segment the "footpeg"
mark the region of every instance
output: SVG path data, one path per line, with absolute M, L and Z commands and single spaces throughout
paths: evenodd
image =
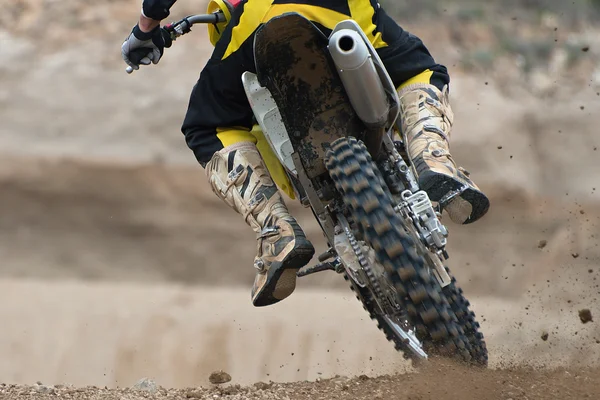
M 321 262 L 324 262 L 333 257 L 336 256 L 336 253 L 334 249 L 333 248 L 329 248 L 328 250 L 318 256 L 318 260 Z
M 319 272 L 330 270 L 340 273 L 344 270 L 342 266 L 340 261 L 336 257 L 336 259 L 330 262 L 323 262 L 309 267 L 305 267 L 301 269 L 297 272 L 297 277 L 302 277 Z

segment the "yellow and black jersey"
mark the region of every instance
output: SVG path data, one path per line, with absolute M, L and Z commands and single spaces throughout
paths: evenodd
M 182 128 L 187 143 L 201 164 L 205 165 L 216 151 L 241 141 L 252 141 L 258 144 L 253 129 L 253 115 L 242 85 L 241 76 L 245 71 L 255 72 L 253 41 L 256 30 L 271 18 L 290 12 L 296 12 L 313 22 L 327 36 L 339 21 L 352 18 L 360 25 L 378 52 L 396 86 L 419 82 L 431 83 L 441 89 L 449 80 L 447 69 L 436 62 L 420 39 L 404 30 L 386 13 L 376 0 L 242 0 L 235 9 L 227 26 L 216 43 L 214 52 L 202 71 L 198 81 L 192 91 L 186 116 Z M 143 13 L 159 17 L 165 14 L 154 14 L 147 3 L 159 4 L 158 9 L 167 10 L 174 1 L 166 0 L 145 0 Z

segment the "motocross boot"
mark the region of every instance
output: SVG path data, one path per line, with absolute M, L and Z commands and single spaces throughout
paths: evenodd
M 421 188 L 426 191 L 432 201 L 438 202 L 448 213 L 451 220 L 458 224 L 466 224 L 474 222 L 486 214 L 489 208 L 489 201 L 486 196 L 469 177 L 469 173 L 461 167 L 457 167 L 449 151 L 449 145 L 450 135 L 453 123 L 453 113 L 449 103 L 448 92 L 448 86 L 444 87 L 443 92 L 433 85 L 417 83 L 406 87 L 399 90 L 401 128 L 408 155 L 411 160 Z
M 251 295 L 254 306 L 267 306 L 278 302 L 289 296 L 295 289 L 297 271 L 309 262 L 316 251 L 296 221 L 290 214 L 255 145 L 250 142 L 243 142 L 226 147 L 215 154 L 206 166 L 206 172 L 214 193 L 233 209 L 242 215 L 246 223 L 253 229 L 257 236 L 257 255 L 253 263 L 257 271 Z

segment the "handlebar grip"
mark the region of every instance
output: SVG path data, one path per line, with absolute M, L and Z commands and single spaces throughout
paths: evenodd
M 164 42 L 164 46 L 165 48 L 169 48 L 172 46 L 173 40 L 170 32 L 168 28 L 166 27 L 162 27 L 160 31 Z
M 128 56 L 129 60 L 134 64 L 139 65 L 141 60 L 148 55 L 148 53 L 152 52 L 152 48 L 138 48 L 131 51 Z
M 140 65 L 140 61 L 145 57 L 146 57 L 148 53 L 152 51 L 152 49 L 148 48 L 140 48 L 133 50 L 129 53 L 128 57 L 131 62 L 137 65 Z M 129 65 L 126 69 L 126 73 L 131 74 L 134 70 L 134 68 L 130 66 Z
M 164 41 L 164 48 L 170 48 L 174 40 L 178 37 L 190 31 L 191 26 L 197 23 L 207 23 L 214 24 L 227 21 L 223 11 L 217 11 L 209 14 L 205 14 L 193 15 L 175 23 L 166 25 L 160 28 L 160 32 Z M 139 65 L 141 60 L 153 49 L 147 48 L 141 48 L 133 50 L 129 54 L 129 59 L 134 65 Z M 184 23 L 185 21 L 185 30 L 182 32 L 176 31 L 176 27 Z M 130 74 L 134 71 L 134 67 L 128 66 L 125 71 Z

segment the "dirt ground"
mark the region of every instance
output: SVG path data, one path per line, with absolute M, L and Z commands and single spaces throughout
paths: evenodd
M 61 396 L 67 398 L 143 398 L 168 397 L 245 399 L 364 398 L 417 398 L 513 399 L 596 398 L 600 355 L 600 333 L 594 323 L 581 324 L 578 312 L 583 305 L 556 301 L 536 302 L 535 296 L 509 300 L 491 296 L 471 297 L 485 333 L 490 353 L 490 369 L 485 371 L 436 362 L 415 371 L 390 346 L 350 293 L 319 289 L 301 289 L 290 298 L 274 307 L 257 310 L 250 305 L 247 288 L 217 287 L 70 281 L 56 282 L 2 279 L 0 283 L 0 318 L 2 322 L 0 375 L 5 385 L 0 385 L 0 398 L 24 397 L 43 398 Z M 209 374 L 218 370 L 227 371 L 233 380 L 219 389 L 209 382 Z M 257 382 L 267 382 L 257 387 L 252 385 Z
M 600 249 L 599 153 L 600 77 L 590 58 L 574 73 L 555 68 L 535 71 L 530 81 L 512 73 L 520 57 L 506 58 L 494 68 L 467 72 L 458 66 L 463 55 L 453 24 L 424 25 L 406 18 L 406 25 L 421 36 L 452 74 L 451 95 L 456 118 L 451 152 L 492 199 L 491 211 L 481 222 L 467 226 L 450 225 L 449 264 L 473 305 L 490 348 L 490 370 L 477 370 L 435 362 L 418 372 L 410 369 L 365 314 L 340 277 L 328 272 L 300 280 L 297 294 L 267 311 L 252 308 L 249 298 L 255 241 L 248 227 L 212 194 L 179 129 L 190 91 L 210 51 L 204 27 L 177 41 L 158 65 L 126 75 L 119 48 L 139 10 L 138 0 L 52 2 L 41 0 L 0 0 L 0 355 L 0 398 L 135 399 L 139 398 L 320 399 L 599 399 L 600 319 Z M 578 32 L 559 31 L 556 41 L 589 41 L 583 57 L 598 56 L 597 32 L 587 25 Z M 288 202 L 319 250 L 324 250 L 322 237 L 309 211 Z M 468 32 L 470 46 L 485 46 L 492 34 L 474 23 Z M 204 10 L 204 2 L 179 0 L 173 18 Z M 213 387 L 207 376 L 220 368 L 233 376 L 229 386 Z M 588 308 L 594 319 L 583 325 L 577 313 Z M 143 377 L 155 380 L 140 390 L 134 384 Z
M 466 369 L 460 366 L 434 365 L 421 373 L 398 376 L 382 376 L 373 379 L 363 376 L 352 379 L 337 378 L 315 382 L 303 382 L 284 384 L 260 383 L 247 387 L 232 386 L 221 388 L 191 388 L 168 390 L 161 387 L 154 388 L 150 391 L 129 388 L 119 389 L 105 389 L 94 387 L 76 388 L 68 386 L 50 387 L 41 385 L 27 386 L 0 386 L 0 397 L 8 399 L 54 399 L 58 397 L 81 400 L 98 399 L 219 399 L 241 400 L 245 399 L 294 400 L 365 399 L 396 399 L 403 400 L 452 399 L 477 400 L 483 398 L 493 400 L 526 399 L 536 400 L 557 399 L 593 399 L 598 397 L 599 369 L 545 371 L 529 369 L 515 369 L 496 371 Z

